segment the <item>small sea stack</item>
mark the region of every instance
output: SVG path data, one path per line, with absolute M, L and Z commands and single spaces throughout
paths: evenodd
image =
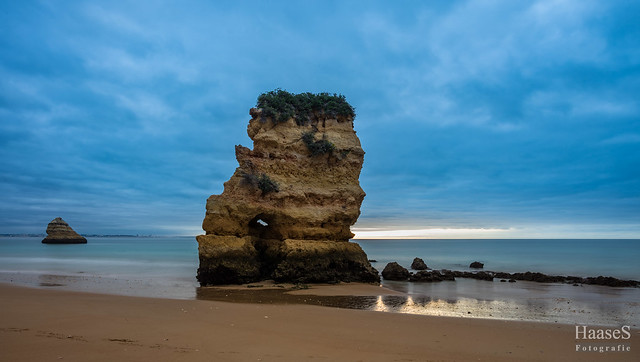
M 72 229 L 67 222 L 65 222 L 62 218 L 58 217 L 50 222 L 47 227 L 46 231 L 47 235 L 42 241 L 42 243 L 49 244 L 83 244 L 87 243 L 87 240 Z
M 411 269 L 416 270 L 427 270 L 428 268 L 428 267 L 422 258 L 415 257 L 411 265 Z

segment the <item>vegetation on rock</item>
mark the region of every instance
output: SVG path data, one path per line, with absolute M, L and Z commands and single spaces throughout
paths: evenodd
M 315 94 L 309 92 L 297 94 L 293 94 L 281 89 L 276 90 L 264 93 L 258 97 L 256 107 L 262 109 L 262 116 L 265 118 L 270 118 L 275 124 L 284 122 L 293 117 L 298 125 L 303 125 L 320 116 L 335 118 L 339 116 L 355 118 L 355 113 L 354 108 L 348 103 L 343 95 L 324 93 L 319 93 Z
M 326 136 L 323 135 L 323 138 L 320 140 L 315 140 L 315 132 L 312 131 L 303 133 L 301 138 L 310 152 L 312 156 L 323 155 L 323 154 L 332 153 L 336 148 L 334 144 L 326 139 Z
M 261 190 L 263 195 L 265 195 L 271 192 L 279 192 L 279 186 L 277 182 L 273 180 L 267 175 L 263 173 L 258 175 L 251 173 L 245 173 L 243 176 L 245 182 L 255 187 L 257 187 Z

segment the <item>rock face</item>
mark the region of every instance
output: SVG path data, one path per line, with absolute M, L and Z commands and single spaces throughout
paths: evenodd
M 400 265 L 396 262 L 391 262 L 386 265 L 382 272 L 382 275 L 385 280 L 389 280 L 404 281 L 408 280 L 411 274 L 408 270 Z
M 359 216 L 361 204 L 365 195 L 359 184 L 359 176 L 362 166 L 364 154 L 353 127 L 353 110 L 341 96 L 301 94 L 296 96 L 284 91 L 273 91 L 258 97 L 258 108 L 252 108 L 247 132 L 253 143 L 253 150 L 237 145 L 235 151 L 239 166 L 233 175 L 224 185 L 224 193 L 208 197 L 203 228 L 207 234 L 197 236 L 200 264 L 197 277 L 201 285 L 245 283 L 268 279 L 297 282 L 323 282 L 344 281 L 379 282 L 379 274 L 370 264 L 365 253 L 358 244 L 349 241 L 353 236 L 350 229 Z M 347 113 L 332 108 L 336 104 L 347 108 Z
M 76 232 L 61 218 L 57 217 L 50 222 L 47 227 L 46 231 L 47 235 L 42 241 L 42 243 L 53 244 L 80 244 L 87 243 L 87 240 Z
M 416 257 L 413 261 L 411 265 L 411 269 L 416 270 L 424 270 L 428 269 L 428 267 L 424 261 L 423 260 L 423 259 Z

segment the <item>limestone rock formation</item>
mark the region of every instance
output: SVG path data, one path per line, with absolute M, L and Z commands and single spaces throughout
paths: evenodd
M 342 96 L 304 94 L 295 95 L 280 90 L 264 94 L 258 98 L 258 107 L 250 110 L 251 119 L 246 132 L 253 141 L 253 150 L 239 145 L 235 149 L 239 166 L 233 175 L 224 185 L 224 193 L 208 197 L 203 228 L 207 234 L 197 236 L 200 264 L 197 277 L 201 285 L 245 283 L 268 279 L 279 281 L 306 282 L 358 281 L 365 282 L 379 282 L 379 276 L 358 244 L 349 241 L 353 236 L 350 229 L 359 216 L 361 204 L 365 195 L 359 184 L 359 175 L 363 164 L 364 152 L 354 130 L 353 110 Z
M 87 243 L 87 239 L 75 232 L 62 218 L 58 217 L 50 222 L 47 227 L 46 231 L 47 235 L 42 241 L 42 243 L 53 244 L 80 244 Z

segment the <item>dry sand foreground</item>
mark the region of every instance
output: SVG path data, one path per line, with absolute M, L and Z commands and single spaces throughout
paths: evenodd
M 419 316 L 299 305 L 265 305 L 228 303 L 211 301 L 154 299 L 24 288 L 0 284 L 0 361 L 295 361 L 312 360 L 335 361 L 479 361 L 547 360 L 568 361 L 612 360 L 640 361 L 640 334 L 636 329 L 627 344 L 631 346 L 631 352 L 611 353 L 575 352 L 575 330 L 573 326 L 549 324 Z

